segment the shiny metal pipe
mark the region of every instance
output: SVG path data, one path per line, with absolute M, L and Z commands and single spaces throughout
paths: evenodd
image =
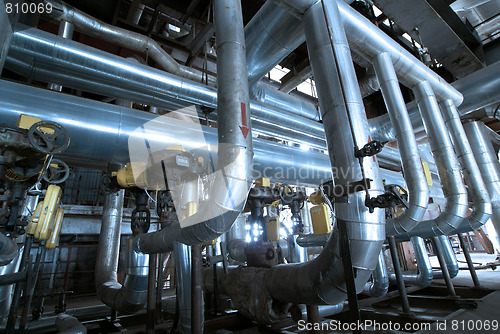
M 243 29 L 243 23 L 240 0 L 219 0 L 214 3 L 214 16 L 217 40 L 218 85 L 217 89 L 218 101 L 218 146 L 217 167 L 220 173 L 215 173 L 213 185 L 209 190 L 207 200 L 201 203 L 196 213 L 182 220 L 183 228 L 177 223 L 170 225 L 160 231 L 136 236 L 134 241 L 136 250 L 145 253 L 160 253 L 172 250 L 174 240 L 193 245 L 211 241 L 228 231 L 235 220 L 245 206 L 247 195 L 252 183 L 252 168 L 253 152 L 249 102 L 248 83 L 246 69 L 245 44 Z
M 176 271 L 177 297 L 179 308 L 179 324 L 181 333 L 191 333 L 191 247 L 175 241 L 173 244 L 173 248 L 175 261 Z
M 384 256 L 383 250 L 382 249 L 379 255 L 377 265 L 375 269 L 372 273 L 372 277 L 373 281 L 365 284 L 363 291 L 372 297 L 379 298 L 377 297 L 382 297 L 387 294 L 389 286 L 389 278 L 385 261 Z
M 319 113 L 314 104 L 302 98 L 282 92 L 271 86 L 262 82 L 258 82 L 251 88 L 250 92 L 252 99 L 261 102 L 270 107 L 287 111 L 300 116 L 317 121 L 320 120 Z
M 58 331 L 59 334 L 87 334 L 87 328 L 75 317 L 64 313 L 57 315 L 55 322 L 55 327 Z
M 57 83 L 73 88 L 147 104 L 168 109 L 180 108 L 180 112 L 190 110 L 186 107 L 193 105 L 201 105 L 217 109 L 217 94 L 215 89 L 165 72 L 73 41 L 69 41 L 40 30 L 29 28 L 18 32 L 14 35 L 6 67 L 30 79 Z M 282 129 L 288 134 L 288 139 L 294 142 L 292 133 L 320 141 L 324 141 L 324 131 L 322 124 L 296 115 L 291 112 L 270 107 L 260 102 L 252 101 L 250 107 L 255 128 L 272 129 L 278 132 Z M 80 64 L 87 64 L 83 68 Z
M 437 218 L 430 220 L 420 222 L 416 227 L 409 232 L 396 236 L 399 240 L 415 236 L 426 238 L 438 235 L 446 235 L 453 232 L 461 224 L 467 213 L 468 204 L 467 199 L 467 192 L 463 182 L 460 168 L 448 133 L 435 96 L 430 85 L 424 81 L 414 86 L 414 91 L 420 111 L 425 124 L 435 162 L 437 166 L 443 189 L 446 200 L 446 205 L 444 209 Z
M 364 176 L 373 180 L 369 196 L 376 196 L 382 192 L 382 184 L 377 163 L 371 159 L 364 159 L 364 175 L 358 161 L 353 155 L 355 145 L 359 147 L 368 142 L 369 133 L 361 96 L 356 78 L 352 61 L 337 6 L 338 0 L 327 3 L 318 3 L 310 8 L 304 15 L 304 23 L 308 28 L 306 34 L 310 59 L 318 89 L 319 98 L 333 170 L 349 171 L 348 175 L 334 172 L 334 184 L 343 184 L 360 180 Z M 311 304 L 338 304 L 346 299 L 342 262 L 338 250 L 338 233 L 332 233 L 322 252 L 313 260 L 300 265 L 276 266 L 272 268 L 267 276 L 266 288 L 273 298 L 282 301 Z M 352 261 L 357 273 L 356 280 L 357 291 L 361 291 L 377 263 L 377 259 L 382 243 L 385 238 L 383 210 L 375 209 L 374 213 L 370 213 L 364 202 L 365 196 L 364 191 L 349 195 L 348 203 L 335 203 L 336 218 L 346 220 L 351 244 Z
M 299 246 L 307 248 L 308 247 L 313 247 L 324 246 L 327 242 L 330 236 L 330 234 L 302 234 L 297 237 L 296 242 Z
M 493 213 L 491 217 L 492 222 L 498 235 L 500 235 L 500 165 L 495 151 L 488 136 L 486 126 L 481 122 L 468 122 L 463 125 L 471 146 L 471 148 L 479 168 L 481 175 L 488 190 L 493 208 Z
M 120 191 L 106 194 L 103 210 L 103 218 L 97 251 L 95 275 L 96 287 L 96 293 L 99 299 L 105 304 L 123 314 L 131 314 L 143 309 L 147 299 L 147 284 L 148 256 L 134 251 L 130 244 L 129 247 L 127 271 L 123 285 L 117 281 L 118 262 L 120 246 L 121 222 L 123 214 L 124 189 Z
M 420 287 L 425 287 L 429 286 L 432 282 L 433 278 L 433 272 L 431 263 L 425 245 L 424 239 L 420 237 L 413 237 L 410 239 L 416 261 L 418 270 L 418 274 L 403 274 L 403 279 L 405 283 L 419 286 Z M 396 278 L 395 274 L 390 274 L 390 281 L 396 282 Z
M 89 35 L 106 41 L 106 42 L 137 51 L 146 53 L 165 70 L 171 73 L 194 80 L 201 81 L 202 77 L 194 72 L 189 68 L 178 64 L 161 46 L 152 39 L 142 34 L 120 28 L 96 19 L 85 13 L 61 1 L 49 0 L 45 0 L 45 4 L 51 4 L 53 8 L 52 17 L 57 20 L 70 22 L 74 25 L 76 29 Z
M 373 64 L 382 92 L 389 115 L 394 126 L 395 137 L 396 137 L 401 158 L 402 167 L 408 189 L 409 198 L 408 203 L 409 207 L 401 214 L 397 217 L 387 221 L 386 228 L 387 235 L 393 235 L 407 232 L 414 228 L 422 219 L 426 211 L 429 197 L 429 191 L 426 178 L 424 173 L 418 148 L 405 104 L 399 85 L 398 79 L 395 72 L 390 55 L 385 52 L 375 57 Z
M 442 248 L 446 266 L 449 273 L 451 279 L 457 276 L 459 272 L 459 264 L 455 254 L 448 236 L 442 235 L 436 237 Z M 434 278 L 443 278 L 442 270 L 434 273 Z
M 468 186 L 469 194 L 473 203 L 474 207 L 472 214 L 465 218 L 459 227 L 454 233 L 460 233 L 472 231 L 484 225 L 492 215 L 492 206 L 489 194 L 481 175 L 478 165 L 475 159 L 469 142 L 458 113 L 452 101 L 446 100 L 440 104 L 441 110 L 444 117 L 446 126 L 453 142 L 453 145 L 461 166 L 465 182 Z M 450 276 L 454 277 L 450 269 Z
M 322 318 L 331 316 L 342 312 L 344 306 L 343 302 L 336 305 L 319 305 L 318 307 L 319 317 Z M 297 305 L 293 305 L 290 309 L 290 313 L 292 318 L 295 322 L 304 321 L 308 321 L 307 310 L 306 305 L 302 304 Z

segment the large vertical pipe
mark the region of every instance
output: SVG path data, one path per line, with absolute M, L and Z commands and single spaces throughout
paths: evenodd
M 492 222 L 498 235 L 500 235 L 500 163 L 486 131 L 486 126 L 481 122 L 469 122 L 464 124 L 464 128 L 471 144 L 471 148 L 478 165 L 482 177 L 490 195 L 491 201 L 493 208 L 493 213 L 491 219 Z M 500 237 L 497 238 L 498 242 L 500 243 Z
M 389 53 L 385 52 L 374 58 L 374 67 L 391 121 L 394 126 L 395 135 L 401 156 L 401 161 L 406 183 L 408 187 L 409 199 L 409 206 L 404 213 L 393 219 L 387 222 L 387 234 L 391 235 L 410 231 L 421 221 L 427 208 L 429 192 L 412 126 L 400 88 L 397 76 Z
M 148 255 L 137 253 L 132 247 L 129 239 L 126 277 L 122 286 L 117 280 L 117 274 L 120 246 L 121 226 L 123 211 L 124 190 L 120 190 L 115 192 L 111 192 L 106 195 L 103 208 L 103 217 L 99 239 L 96 262 L 95 276 L 97 296 L 103 303 L 123 314 L 130 314 L 142 309 L 147 300 L 148 270 Z
M 412 245 L 417 265 L 418 270 L 418 274 L 404 274 L 402 275 L 404 282 L 409 284 L 416 285 L 420 287 L 425 287 L 429 286 L 432 282 L 433 278 L 433 272 L 431 263 L 425 245 L 424 239 L 417 237 L 412 237 L 410 240 Z M 396 281 L 396 275 L 394 274 L 390 276 L 391 281 Z
M 191 247 L 192 268 L 191 266 L 191 311 L 192 333 L 195 334 L 201 334 L 203 331 L 204 321 L 204 317 L 203 286 L 203 278 L 202 249 L 202 245 L 195 245 Z
M 176 271 L 177 295 L 177 299 L 179 310 L 179 320 L 180 332 L 183 334 L 191 334 L 191 247 L 175 241 L 173 245 Z
M 213 240 L 229 230 L 231 226 L 244 207 L 249 189 L 251 185 L 253 152 L 248 86 L 246 67 L 245 44 L 241 6 L 240 0 L 215 0 L 214 5 L 214 18 L 216 30 L 218 84 L 217 88 L 218 104 L 218 143 L 217 172 L 214 176 L 212 186 L 205 202 L 201 203 L 197 213 L 185 219 L 183 223 L 186 227 L 181 229 L 179 224 L 173 224 L 160 231 L 143 235 L 136 238 L 136 249 L 146 253 L 156 253 L 171 250 L 174 239 L 189 244 L 198 244 Z

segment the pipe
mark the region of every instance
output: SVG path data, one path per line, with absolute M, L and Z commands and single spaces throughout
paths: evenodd
M 123 212 L 124 189 L 120 191 L 106 194 L 103 210 L 103 217 L 100 234 L 96 260 L 95 278 L 96 284 L 96 293 L 98 297 L 103 303 L 122 314 L 129 314 L 137 312 L 143 308 L 147 299 L 148 256 L 134 251 L 130 245 L 128 247 L 128 260 L 127 273 L 123 285 L 117 282 L 118 261 L 120 248 L 121 223 Z
M 52 14 L 52 18 L 61 21 L 63 20 L 73 24 L 76 29 L 90 36 L 104 40 L 108 43 L 115 44 L 126 48 L 145 53 L 149 56 L 166 71 L 192 80 L 201 81 L 202 77 L 194 73 L 190 68 L 180 65 L 167 53 L 163 50 L 161 46 L 152 39 L 142 34 L 129 31 L 106 23 L 96 19 L 85 13 L 61 1 L 49 0 L 45 0 L 45 4 L 51 4 L 53 8 Z
M 2 284 L 0 287 L 0 325 L 4 321 L 8 314 L 11 304 L 12 298 L 12 294 L 14 285 L 10 284 L 6 285 Z M 17 252 L 13 260 L 8 264 L 4 265 L 0 267 L 0 277 L 4 277 L 18 273 L 20 263 L 23 252 L 23 247 L 20 247 Z M 23 282 L 26 278 L 26 272 L 22 278 Z
M 387 271 L 386 262 L 385 264 L 384 253 L 382 249 L 378 258 L 378 262 L 376 267 L 372 274 L 373 281 L 365 284 L 364 291 L 366 293 L 372 297 L 378 298 L 386 295 L 388 291 L 389 285 L 389 277 Z
M 297 236 L 296 241 L 297 245 L 301 247 L 311 247 L 324 246 L 327 242 L 330 236 L 330 234 L 304 234 Z
M 312 103 L 302 98 L 282 92 L 268 84 L 261 82 L 254 84 L 250 92 L 252 99 L 263 103 L 270 107 L 288 111 L 299 116 L 316 121 L 320 121 L 319 112 Z
M 72 88 L 143 103 L 172 110 L 172 106 L 186 112 L 192 104 L 201 105 L 211 108 L 217 108 L 217 94 L 215 89 L 165 72 L 73 41 L 67 40 L 43 31 L 31 28 L 27 28 L 16 32 L 13 36 L 7 63 L 7 68 L 30 79 L 57 83 Z M 292 142 L 298 136 L 324 142 L 324 129 L 320 123 L 295 115 L 290 112 L 270 107 L 260 102 L 252 101 L 250 106 L 253 126 L 269 131 L 284 132 Z M 176 100 L 175 107 L 171 102 Z M 78 64 L 86 64 L 85 68 Z
M 401 240 L 407 239 L 413 236 L 418 236 L 425 238 L 440 235 L 446 235 L 452 233 L 461 224 L 467 213 L 468 206 L 466 189 L 462 179 L 461 171 L 448 133 L 435 96 L 430 85 L 425 80 L 414 87 L 414 91 L 421 114 L 425 124 L 435 162 L 437 166 L 443 189 L 446 200 L 446 205 L 444 209 L 437 218 L 421 222 L 409 232 L 401 233 L 395 237 Z
M 500 61 L 499 61 L 456 81 L 451 84 L 454 88 L 463 94 L 463 103 L 459 105 L 455 104 L 458 108 L 458 112 L 461 118 L 466 118 L 475 117 L 475 111 L 481 108 L 493 105 L 497 106 L 500 99 Z M 370 119 L 370 125 L 373 130 L 371 136 L 375 139 L 386 141 L 391 141 L 395 140 L 391 123 L 388 115 L 384 115 Z M 422 121 L 416 104 L 410 102 L 407 106 L 408 110 L 415 132 L 420 131 L 423 127 Z M 495 117 L 494 112 L 490 112 L 484 116 Z
M 412 237 L 410 240 L 416 260 L 418 272 L 417 274 L 403 274 L 402 276 L 405 283 L 418 286 L 423 288 L 428 286 L 432 283 L 433 277 L 433 272 L 431 263 L 425 245 L 424 239 L 420 237 Z M 391 273 L 390 278 L 391 281 L 396 281 L 396 275 Z
M 4 234 L 0 232 L 0 266 L 3 266 L 9 264 L 18 254 L 18 248 L 16 243 L 11 239 Z
M 155 327 L 156 323 L 155 316 L 156 294 L 156 290 L 157 288 L 156 283 L 158 262 L 157 264 L 158 254 L 150 254 L 149 257 L 148 280 L 147 308 L 146 319 L 146 334 L 155 334 Z
M 191 329 L 193 334 L 199 334 L 203 333 L 204 319 L 204 311 L 203 284 L 203 271 L 202 254 L 201 254 L 203 246 L 201 245 L 195 245 L 191 247 L 191 259 L 192 261 L 191 270 Z
M 481 122 L 468 122 L 464 124 L 464 129 L 471 145 L 471 148 L 485 184 L 490 195 L 491 203 L 493 207 L 493 212 L 491 218 L 494 227 L 498 235 L 500 235 L 500 165 L 495 151 L 487 134 L 486 126 Z
M 167 227 L 160 231 L 136 236 L 134 241 L 136 249 L 144 253 L 158 253 L 172 250 L 172 244 L 174 240 L 189 244 L 197 244 L 211 241 L 228 231 L 239 214 L 245 206 L 246 198 L 251 186 L 252 172 L 251 168 L 253 155 L 250 113 L 246 111 L 249 105 L 248 84 L 246 69 L 245 46 L 241 5 L 240 0 L 223 0 L 214 2 L 214 17 L 216 30 L 218 55 L 217 59 L 218 69 L 218 151 L 217 164 L 219 172 L 214 174 L 215 179 L 205 202 L 201 203 L 198 212 L 181 221 L 186 227 L 182 228 L 179 222 Z M 229 25 L 234 29 L 226 29 Z
M 85 326 L 76 318 L 67 314 L 59 314 L 56 318 L 55 322 L 55 326 L 59 334 L 86 334 L 87 330 Z
M 429 191 L 426 178 L 423 169 L 419 152 L 411 124 L 395 71 L 389 54 L 385 52 L 375 57 L 373 64 L 382 92 L 386 106 L 394 128 L 395 135 L 401 157 L 401 161 L 409 194 L 408 207 L 404 212 L 395 218 L 388 220 L 386 226 L 386 234 L 393 235 L 410 231 L 421 221 L 426 211 L 429 197 Z
M 156 115 L 66 94 L 62 94 L 0 79 L 0 107 L 1 123 L 6 126 L 14 127 L 21 113 L 42 119 L 56 121 L 65 127 L 71 135 L 71 144 L 66 151 L 61 154 L 61 159 L 71 165 L 96 169 L 106 170 L 108 164 L 123 165 L 130 161 L 128 141 L 132 133 L 140 139 L 147 139 L 152 147 L 163 147 L 182 144 L 187 151 L 204 147 L 208 150 L 202 154 L 213 165 L 218 153 L 210 149 L 216 144 L 216 128 L 201 126 L 202 136 L 193 136 L 193 141 L 205 137 L 205 142 L 192 142 L 179 139 L 185 137 L 184 131 L 179 131 L 190 124 L 185 122 L 178 123 L 172 118 L 166 117 L 161 120 L 162 128 L 148 127 L 149 122 L 156 119 Z M 301 149 L 260 139 L 254 139 L 253 179 L 264 177 L 270 178 L 272 182 L 285 182 L 298 185 L 315 186 L 332 179 L 332 171 L 329 159 L 326 154 Z M 387 183 L 404 185 L 404 180 L 400 173 L 382 169 L 381 176 Z M 432 190 L 438 190 L 439 183 L 435 181 Z M 147 133 L 138 131 L 143 125 Z M 437 192 L 434 196 L 442 197 Z M 94 126 L 97 121 L 100 126 Z
M 443 252 L 443 255 L 448 272 L 451 279 L 455 278 L 459 272 L 459 264 L 456 258 L 455 254 L 448 237 L 449 236 L 441 235 L 436 237 Z M 434 273 L 434 278 L 443 278 L 442 270 Z
M 281 5 L 273 1 L 266 1 L 256 14 L 252 18 L 245 27 L 245 38 L 247 46 L 246 53 L 249 86 L 251 87 L 256 83 L 293 51 L 304 42 L 304 33 L 300 19 L 282 8 Z
M 472 231 L 481 227 L 489 220 L 492 214 L 492 206 L 488 192 L 482 178 L 478 176 L 481 175 L 478 165 L 473 155 L 471 147 L 457 111 L 451 100 L 446 100 L 440 104 L 442 113 L 444 117 L 446 126 L 453 142 L 453 145 L 461 166 L 465 182 L 468 186 L 469 193 L 473 203 L 474 209 L 471 215 L 465 218 L 455 233 L 459 233 Z M 453 277 L 451 270 L 449 274 Z
M 191 262 L 191 247 L 175 241 L 173 247 L 175 261 L 176 273 L 177 295 L 177 299 L 179 310 L 179 320 L 180 332 L 187 334 L 191 333 Z

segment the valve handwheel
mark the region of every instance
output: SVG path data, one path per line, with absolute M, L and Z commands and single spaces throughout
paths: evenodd
M 48 121 L 41 121 L 34 124 L 29 128 L 28 137 L 30 144 L 39 151 L 46 154 L 57 154 L 61 153 L 67 149 L 70 143 L 70 138 L 68 133 L 64 127 L 56 122 Z
M 52 184 L 59 184 L 67 180 L 70 174 L 70 170 L 67 164 L 61 160 L 57 159 L 52 159 L 52 160 L 47 169 L 46 173 L 43 177 L 44 180 Z

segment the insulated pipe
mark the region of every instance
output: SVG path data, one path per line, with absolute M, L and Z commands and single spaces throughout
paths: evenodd
M 119 191 L 106 194 L 103 210 L 103 216 L 97 252 L 95 273 L 96 291 L 97 296 L 103 303 L 122 314 L 132 314 L 142 309 L 146 303 L 147 295 L 147 280 L 148 256 L 136 252 L 129 246 L 127 275 L 122 286 L 117 280 L 117 275 L 120 246 L 121 224 L 123 213 L 124 190 Z
M 364 292 L 371 296 L 376 298 L 385 296 L 387 294 L 389 286 L 389 278 L 385 261 L 384 256 L 383 250 L 381 250 L 378 259 L 377 267 L 375 269 L 372 273 L 372 277 L 373 281 L 365 284 Z
M 250 93 L 253 100 L 261 102 L 270 107 L 282 110 L 285 110 L 297 115 L 316 121 L 320 120 L 319 113 L 314 104 L 302 98 L 282 92 L 271 86 L 262 82 L 257 83 L 251 88 Z
M 468 204 L 467 199 L 467 192 L 463 182 L 460 168 L 435 96 L 430 85 L 425 80 L 414 87 L 414 91 L 422 118 L 424 121 L 435 161 L 437 166 L 446 201 L 446 205 L 444 209 L 437 218 L 421 222 L 413 229 L 409 232 L 395 236 L 399 239 L 408 238 L 414 236 L 418 236 L 426 238 L 438 235 L 446 235 L 452 233 L 461 224 L 467 213 Z
M 15 33 L 10 47 L 7 68 L 30 79 L 57 83 L 72 88 L 143 103 L 172 110 L 172 100 L 181 105 L 173 108 L 184 108 L 194 104 L 217 109 L 217 94 L 215 89 L 165 72 L 70 40 L 66 40 L 52 34 L 32 28 L 27 28 Z M 284 129 L 292 142 L 295 134 L 324 142 L 324 130 L 322 124 L 296 115 L 290 112 L 270 107 L 260 102 L 252 101 L 251 107 L 253 127 L 279 132 Z M 83 68 L 80 64 L 87 64 Z
M 191 247 L 175 241 L 173 244 L 173 248 L 175 261 L 177 292 L 177 299 L 179 310 L 179 320 L 180 332 L 188 334 L 191 333 Z
M 18 253 L 18 249 L 17 245 L 13 240 L 9 238 L 4 234 L 0 232 L 0 266 L 6 265 L 10 263 L 17 255 Z
M 219 172 L 216 173 L 206 201 L 200 204 L 197 212 L 182 221 L 185 227 L 181 229 L 180 223 L 176 223 L 165 228 L 160 231 L 136 236 L 134 241 L 136 249 L 144 253 L 159 253 L 172 250 L 172 244 L 174 240 L 189 244 L 198 244 L 211 241 L 228 231 L 244 207 L 248 192 L 251 186 L 253 153 L 247 76 L 246 69 L 245 44 L 240 0 L 215 0 L 214 5 L 214 16 L 216 32 L 217 49 L 218 81 L 218 148 L 217 167 Z
M 395 72 L 390 55 L 385 52 L 375 57 L 373 64 L 382 92 L 387 109 L 392 122 L 399 149 L 403 171 L 408 189 L 409 198 L 408 203 L 409 207 L 401 214 L 395 218 L 388 220 L 386 226 L 387 235 L 394 235 L 407 232 L 414 228 L 422 219 L 426 211 L 429 197 L 429 191 L 426 178 L 424 173 L 418 148 L 405 104 L 399 85 L 398 79 Z
M 464 219 L 460 226 L 454 233 L 459 233 L 472 231 L 484 225 L 492 215 L 492 206 L 488 192 L 482 178 L 480 177 L 481 173 L 479 169 L 478 164 L 475 159 L 469 142 L 458 113 L 452 101 L 446 100 L 440 104 L 442 113 L 444 117 L 446 126 L 453 142 L 453 145 L 461 166 L 465 182 L 468 186 L 469 193 L 474 206 L 474 210 L 472 214 Z M 450 276 L 454 277 L 450 269 Z
M 453 278 L 457 276 L 459 272 L 459 264 L 448 237 L 449 236 L 441 235 L 436 237 L 437 241 L 440 245 L 441 249 L 442 249 L 445 262 L 450 278 Z M 443 274 L 441 270 L 434 273 L 434 278 L 443 278 Z
M 463 125 L 471 146 L 471 148 L 486 186 L 490 195 L 491 201 L 493 208 L 493 213 L 491 217 L 492 222 L 498 235 L 500 235 L 500 165 L 494 149 L 488 136 L 486 126 L 481 122 L 468 122 Z
M 161 46 L 152 39 L 142 34 L 129 31 L 106 23 L 96 19 L 85 13 L 61 1 L 49 0 L 45 0 L 45 4 L 51 4 L 53 8 L 52 17 L 57 20 L 70 22 L 74 25 L 76 29 L 90 36 L 104 40 L 108 43 L 115 44 L 130 49 L 148 54 L 157 63 L 165 70 L 171 73 L 194 80 L 200 81 L 202 77 L 196 74 L 189 68 L 180 65 L 167 53 L 163 50 Z
M 271 1 L 266 1 L 245 27 L 245 39 L 248 46 L 246 50 L 247 68 L 249 84 L 251 87 L 271 70 L 287 56 L 303 43 L 305 39 L 301 20 L 296 16 L 283 9 L 277 2 Z
M 192 142 L 184 140 L 184 132 L 178 131 L 191 124 L 170 118 L 163 119 L 164 128 L 149 128 L 148 125 L 157 115 L 66 94 L 62 94 L 30 86 L 15 83 L 0 79 L 0 106 L 1 124 L 10 127 L 14 127 L 20 115 L 23 114 L 58 122 L 67 129 L 71 137 L 71 144 L 66 151 L 61 154 L 61 159 L 72 165 L 97 169 L 106 170 L 109 164 L 125 164 L 130 161 L 128 141 L 132 134 L 137 135 L 137 129 L 143 126 L 146 132 L 139 135 L 141 139 L 147 139 L 152 147 L 163 147 L 182 144 L 187 151 L 206 146 L 205 158 L 213 165 L 218 153 L 210 150 L 217 142 L 216 128 L 200 126 L 205 142 Z M 316 186 L 331 179 L 332 171 L 329 159 L 326 154 L 301 149 L 260 139 L 254 139 L 255 158 L 253 164 L 253 178 L 265 177 L 270 178 L 272 182 L 286 182 L 290 184 Z M 404 185 L 404 180 L 400 173 L 382 169 L 381 174 L 387 183 Z M 434 182 L 432 189 L 437 191 L 438 182 Z M 442 193 L 433 195 L 441 197 Z M 193 136 L 198 139 L 203 136 Z
M 417 274 L 403 274 L 402 276 L 405 283 L 418 286 L 423 288 L 428 286 L 432 283 L 433 277 L 433 272 L 431 263 L 425 245 L 424 239 L 419 237 L 413 237 L 410 239 L 416 261 L 418 272 Z M 396 277 L 394 273 L 390 275 L 390 280 L 394 282 L 396 281 Z
M 364 174 L 354 154 L 354 146 L 360 147 L 369 141 L 368 127 L 360 93 L 337 5 L 338 1 L 325 3 L 318 3 L 305 13 L 304 23 L 308 28 L 306 34 L 309 54 L 318 89 L 319 99 L 329 147 L 330 157 L 333 169 L 351 171 L 347 175 L 340 173 L 334 173 L 334 183 L 340 185 L 357 181 L 365 177 L 373 180 L 369 194 L 374 197 L 383 192 L 383 188 L 377 163 L 370 158 L 364 160 Z M 294 265 L 280 265 L 272 267 L 266 277 L 266 288 L 274 299 L 284 302 L 315 304 L 338 304 L 346 299 L 345 284 L 342 261 L 340 258 L 338 233 L 333 233 L 322 251 L 315 259 L 305 263 Z M 336 218 L 346 221 L 351 247 L 352 262 L 356 272 L 356 286 L 358 293 L 362 290 L 377 262 L 377 258 L 385 238 L 384 227 L 384 211 L 376 208 L 372 214 L 365 205 L 365 191 L 348 195 L 348 203 L 335 203 Z

